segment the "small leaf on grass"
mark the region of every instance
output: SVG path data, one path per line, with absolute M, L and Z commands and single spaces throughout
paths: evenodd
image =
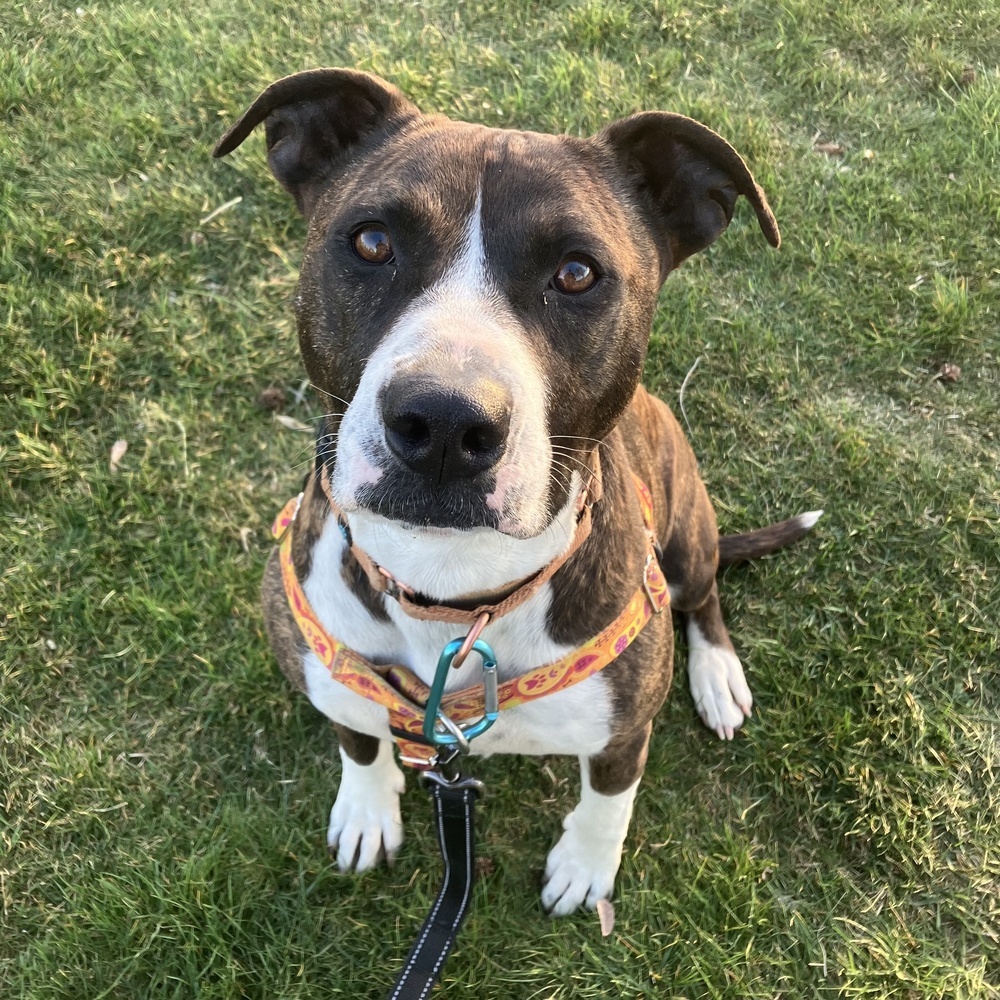
M 242 196 L 237 196 L 232 199 L 219 206 L 200 220 L 198 225 L 204 225 L 242 202 Z
M 613 931 L 615 919 L 615 911 L 612 903 L 606 899 L 597 900 L 596 910 L 600 921 L 601 933 L 603 937 L 609 936 Z
M 933 376 L 943 382 L 950 383 L 955 383 L 961 378 L 962 370 L 959 365 L 949 362 L 942 362 L 938 367 L 937 375 Z
M 242 546 L 245 552 L 249 554 L 250 550 L 249 540 L 253 533 L 253 529 L 247 525 L 239 529 L 239 534 Z
M 260 392 L 257 401 L 257 405 L 265 410 L 277 411 L 281 410 L 285 404 L 285 392 L 279 387 L 272 386 L 266 388 Z
M 275 420 L 287 429 L 298 432 L 309 433 L 313 433 L 313 428 L 308 425 L 301 422 L 292 417 L 285 414 L 275 413 Z
M 123 439 L 118 439 L 113 444 L 110 450 L 110 470 L 113 474 L 118 471 L 119 465 L 127 451 L 129 446 L 127 441 Z
M 844 154 L 845 150 L 841 144 L 833 142 L 827 142 L 823 143 L 814 143 L 812 151 L 829 156 L 840 156 Z

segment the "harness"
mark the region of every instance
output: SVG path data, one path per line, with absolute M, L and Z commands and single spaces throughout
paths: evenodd
M 445 646 L 432 687 L 428 687 L 411 669 L 401 665 L 376 665 L 330 635 L 316 616 L 296 575 L 291 549 L 293 526 L 303 495 L 290 499 L 275 521 L 271 532 L 280 542 L 280 569 L 291 612 L 307 644 L 335 680 L 356 693 L 385 707 L 389 711 L 390 730 L 398 746 L 401 763 L 423 770 L 432 767 L 439 746 L 452 744 L 456 728 L 468 740 L 486 730 L 501 712 L 578 684 L 611 663 L 633 642 L 654 614 L 659 614 L 670 604 L 667 584 L 656 556 L 651 495 L 644 483 L 635 476 L 634 481 L 642 511 L 646 535 L 646 552 L 642 581 L 616 619 L 581 646 L 557 660 L 498 685 L 492 649 L 478 637 L 483 627 L 475 628 L 484 612 L 480 609 L 462 614 L 476 615 L 470 635 Z M 459 653 L 466 644 L 483 657 L 483 684 L 447 693 L 443 691 L 449 667 L 455 666 Z
M 460 774 L 456 761 L 470 750 L 470 741 L 485 732 L 502 712 L 566 689 L 597 673 L 625 651 L 651 619 L 669 607 L 669 592 L 657 555 L 651 494 L 643 481 L 633 476 L 645 526 L 646 548 L 642 579 L 618 617 L 592 638 L 566 656 L 499 684 L 494 651 L 480 635 L 489 622 L 508 613 L 532 596 L 583 545 L 591 530 L 591 507 L 601 496 L 600 469 L 594 452 L 595 467 L 578 503 L 576 531 L 568 549 L 538 572 L 474 608 L 427 602 L 354 544 L 347 517 L 334 500 L 322 452 L 316 457 L 320 481 L 344 538 L 375 590 L 396 600 L 405 613 L 417 619 L 446 621 L 469 627 L 466 635 L 449 642 L 442 651 L 430 688 L 405 665 L 373 663 L 329 634 L 312 608 L 295 571 L 292 555 L 293 526 L 303 499 L 302 493 L 288 502 L 275 521 L 271 532 L 279 543 L 280 570 L 290 610 L 308 646 L 339 684 L 386 708 L 401 762 L 419 770 L 432 795 L 438 839 L 445 869 L 444 882 L 406 960 L 388 1000 L 424 1000 L 435 983 L 467 911 L 475 879 L 474 808 L 483 783 Z M 451 667 L 458 667 L 472 651 L 482 660 L 482 684 L 451 692 L 444 691 Z

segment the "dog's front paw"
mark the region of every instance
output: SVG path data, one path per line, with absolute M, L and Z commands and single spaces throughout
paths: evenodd
M 599 900 L 610 898 L 621 859 L 623 840 L 601 835 L 601 831 L 584 831 L 574 821 L 574 813 L 565 821 L 565 832 L 550 852 L 547 859 L 544 884 L 541 896 L 543 907 L 552 916 L 566 915 L 585 905 L 589 909 L 595 908 Z
M 740 661 L 734 653 L 722 647 L 708 644 L 696 646 L 692 644 L 690 648 L 688 670 L 690 687 L 697 711 L 705 725 L 716 733 L 720 739 L 733 740 L 735 731 L 751 713 L 753 701 Z
M 388 744 L 381 744 L 376 760 L 369 766 L 358 765 L 342 752 L 343 774 L 337 797 L 331 812 L 327 839 L 328 849 L 341 871 L 354 870 L 359 872 L 371 869 L 382 857 L 391 865 L 403 841 L 403 835 L 399 799 L 405 784 L 403 774 L 393 760 Z

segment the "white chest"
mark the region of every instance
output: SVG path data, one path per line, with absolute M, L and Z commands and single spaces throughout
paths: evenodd
M 376 621 L 350 590 L 340 574 L 344 542 L 331 518 L 313 552 L 312 571 L 303 588 L 314 611 L 329 634 L 369 659 L 403 664 L 430 686 L 443 646 L 464 634 L 461 626 L 417 621 L 406 616 L 393 602 L 388 602 L 391 621 Z M 612 704 L 606 680 L 598 673 L 582 682 L 533 702 L 502 711 L 493 727 L 473 742 L 473 753 L 484 755 L 496 753 L 593 755 L 603 749 L 609 739 Z M 525 604 L 487 627 L 482 636 L 496 652 L 500 682 L 556 660 L 570 652 L 572 648 L 552 642 L 544 628 L 552 591 L 547 585 Z M 334 681 L 325 667 L 311 651 L 303 660 L 308 695 L 314 706 L 335 722 L 380 739 L 390 739 L 387 710 Z M 460 669 L 452 671 L 446 685 L 447 692 L 471 686 L 479 682 L 480 660 L 474 653 Z

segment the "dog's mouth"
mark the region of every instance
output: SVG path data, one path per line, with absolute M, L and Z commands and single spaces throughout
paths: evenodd
M 400 469 L 382 467 L 377 478 L 338 495 L 331 485 L 331 499 L 345 537 L 379 567 L 407 585 L 408 590 L 433 602 L 471 600 L 474 607 L 484 603 L 483 594 L 492 595 L 530 577 L 566 551 L 577 537 L 583 509 L 578 495 L 569 495 L 555 516 L 543 516 L 540 529 L 528 524 L 524 510 L 510 504 L 510 491 L 497 490 L 495 474 L 460 483 L 440 484 L 416 483 Z
M 486 529 L 514 540 L 530 540 L 548 530 L 562 509 L 578 499 L 585 482 L 579 475 L 567 473 L 555 466 L 549 468 L 548 476 L 526 477 L 514 463 L 507 463 L 471 479 L 438 483 L 391 463 L 365 465 L 378 473 L 339 494 L 338 503 L 346 512 L 366 513 L 423 537 L 437 537 Z M 539 479 L 548 482 L 539 490 Z
M 437 488 L 419 477 L 400 472 L 381 477 L 378 483 L 366 484 L 358 489 L 355 498 L 357 508 L 398 523 L 407 528 L 425 531 L 432 534 L 441 534 L 453 531 L 486 528 L 524 537 L 516 524 L 488 505 L 488 498 L 492 484 L 492 476 L 485 484 L 455 483 Z

